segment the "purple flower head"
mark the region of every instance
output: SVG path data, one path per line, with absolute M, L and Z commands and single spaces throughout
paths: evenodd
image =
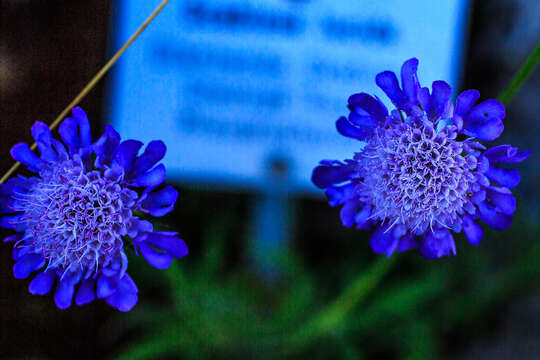
M 413 58 L 404 63 L 401 70 L 401 88 L 395 74 L 388 71 L 376 75 L 376 83 L 390 99 L 395 107 L 390 113 L 378 98 L 362 93 L 353 95 L 348 99 L 349 116 L 338 119 L 336 124 L 339 134 L 360 140 L 363 145 L 353 158 L 343 161 L 324 160 L 313 170 L 312 181 L 318 187 L 325 190 L 331 206 L 342 206 L 340 214 L 343 225 L 367 230 L 375 229 L 369 243 L 375 253 L 391 256 L 396 250 L 401 251 L 417 248 L 424 257 L 432 259 L 456 254 L 456 248 L 452 233 L 464 232 L 469 242 L 475 245 L 481 241 L 483 232 L 479 220 L 499 231 L 510 227 L 516 201 L 509 189 L 518 185 L 520 178 L 518 171 L 500 165 L 522 162 L 530 155 L 529 151 L 520 151 L 509 145 L 500 145 L 487 150 L 479 141 L 492 141 L 503 132 L 504 105 L 492 99 L 474 105 L 480 96 L 478 90 L 468 90 L 458 96 L 455 108 L 450 99 L 451 87 L 444 81 L 434 81 L 431 89 L 420 86 L 417 76 L 418 60 Z
M 166 149 L 161 141 L 150 142 L 144 151 L 138 155 L 143 143 L 133 140 L 120 141 L 120 135 L 109 125 L 98 141 L 92 142 L 88 118 L 81 108 L 77 107 L 73 109 L 73 118 L 65 118 L 59 129 L 63 143 L 53 138 L 47 125 L 37 121 L 31 129 L 40 153 L 39 157 L 24 143 L 17 144 L 10 150 L 13 158 L 25 165 L 38 176 L 12 178 L 0 187 L 0 212 L 11 214 L 0 219 L 0 226 L 13 229 L 19 233 L 6 238 L 5 242 L 14 242 L 13 258 L 16 262 L 13 269 L 15 278 L 26 278 L 33 272 L 39 272 L 30 283 L 29 290 L 32 294 L 46 295 L 56 283 L 55 303 L 61 310 L 70 307 L 74 297 L 76 305 L 84 305 L 99 297 L 121 311 L 129 311 L 137 302 L 137 286 L 126 272 L 128 263 L 124 248 L 129 243 L 153 266 L 160 269 L 168 267 L 173 259 L 185 256 L 188 251 L 185 243 L 173 233 L 154 231 L 151 223 L 136 216 L 137 212 L 161 217 L 172 210 L 178 194 L 172 187 L 162 185 L 165 180 L 165 167 L 157 164 L 164 156 Z

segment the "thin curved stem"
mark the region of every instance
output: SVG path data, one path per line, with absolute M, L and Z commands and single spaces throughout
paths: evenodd
M 499 101 L 506 105 L 507 105 L 525 81 L 531 74 L 540 60 L 540 42 L 538 42 L 537 46 L 529 56 L 525 62 L 518 71 L 511 81 L 509 85 L 498 97 Z
M 76 106 L 93 88 L 125 51 L 146 28 L 162 10 L 170 0 L 164 0 L 151 14 L 135 32 L 131 36 L 127 41 L 114 55 L 98 72 L 60 114 L 48 127 L 52 130 L 56 128 L 72 108 Z M 15 162 L 13 166 L 0 178 L 0 184 L 4 183 L 18 168 L 20 166 L 20 162 Z M 32 150 L 36 149 L 37 145 L 38 144 L 34 143 L 31 147 Z
M 296 351 L 308 345 L 320 337 L 340 330 L 349 313 L 359 304 L 368 297 L 385 276 L 392 269 L 397 257 L 395 256 L 389 259 L 385 258 L 380 259 L 367 271 L 362 273 L 331 303 L 316 314 L 288 338 L 288 345 L 284 350 L 287 352 Z

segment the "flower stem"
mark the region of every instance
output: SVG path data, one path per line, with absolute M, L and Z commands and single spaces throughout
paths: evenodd
M 60 114 L 51 124 L 49 127 L 52 130 L 57 127 L 70 110 L 78 104 L 93 88 L 125 51 L 164 8 L 170 0 L 164 0 L 132 35 L 127 41 L 113 56 L 98 72 Z M 18 168 L 20 166 L 20 162 L 16 162 L 0 179 L 0 184 L 4 183 Z M 34 143 L 31 147 L 32 150 L 36 149 L 37 145 L 38 144 Z
M 509 85 L 498 97 L 499 101 L 506 105 L 507 105 L 521 86 L 530 75 L 540 60 L 540 41 L 536 47 L 521 67 L 513 78 Z
M 338 332 L 343 329 L 347 317 L 353 308 L 366 299 L 371 292 L 391 269 L 397 257 L 395 256 L 389 259 L 385 258 L 379 259 L 369 270 L 358 275 L 356 278 L 334 301 L 317 313 L 288 338 L 288 343 L 284 350 L 287 353 L 300 350 L 322 336 Z

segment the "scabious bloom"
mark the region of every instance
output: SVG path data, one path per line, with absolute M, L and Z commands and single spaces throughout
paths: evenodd
M 331 206 L 342 206 L 340 216 L 343 224 L 367 230 L 376 229 L 369 240 L 374 253 L 392 255 L 396 250 L 401 251 L 417 248 L 425 258 L 431 259 L 457 254 L 452 233 L 464 232 L 469 242 L 475 245 L 481 241 L 483 231 L 478 222 L 482 221 L 496 230 L 508 229 L 517 204 L 510 190 L 521 182 L 517 170 L 505 168 L 503 164 L 514 164 L 522 161 L 530 155 L 530 151 L 520 151 L 509 145 L 501 145 L 488 149 L 480 142 L 496 140 L 503 131 L 504 106 L 496 100 L 490 99 L 475 105 L 479 97 L 478 90 L 468 90 L 458 95 L 455 107 L 450 99 L 451 87 L 444 81 L 433 81 L 432 90 L 420 86 L 417 75 L 418 60 L 414 58 L 405 62 L 401 69 L 401 88 L 395 73 L 388 71 L 376 75 L 376 83 L 389 98 L 395 107 L 390 113 L 378 98 L 364 93 L 354 94 L 348 100 L 349 116 L 339 118 L 336 124 L 338 132 L 344 136 L 360 140 L 359 152 L 355 153 L 353 158 L 344 161 L 324 160 L 313 170 L 312 181 L 318 187 L 325 190 Z
M 37 121 L 31 129 L 40 153 L 39 157 L 24 143 L 16 144 L 11 150 L 11 156 L 37 175 L 32 177 L 16 176 L 0 186 L 0 212 L 13 214 L 1 218 L 0 225 L 18 232 L 4 240 L 15 243 L 12 257 L 16 262 L 13 269 L 15 278 L 27 278 L 33 271 L 39 271 L 29 285 L 31 294 L 47 295 L 56 281 L 55 303 L 61 310 L 70 307 L 74 296 L 76 305 L 84 305 L 98 298 L 104 299 L 108 304 L 122 311 L 128 311 L 138 302 L 137 288 L 131 277 L 126 273 L 128 262 L 124 246 L 132 246 L 136 252 L 140 252 L 151 265 L 159 269 L 167 268 L 173 259 L 187 255 L 187 245 L 172 232 L 154 232 L 150 221 L 139 219 L 138 214 L 145 213 L 161 217 L 172 210 L 178 194 L 174 188 L 162 185 L 165 179 L 165 168 L 163 164 L 155 166 L 164 156 L 166 149 L 161 141 L 151 141 L 142 154 L 137 155 L 143 144 L 135 140 L 120 141 L 120 135 L 108 125 L 103 135 L 92 144 L 89 120 L 81 108 L 77 107 L 72 110 L 73 117 L 65 119 L 58 129 L 64 144 L 53 138 L 47 125 Z

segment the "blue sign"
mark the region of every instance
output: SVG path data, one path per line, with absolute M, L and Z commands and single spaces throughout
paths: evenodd
M 114 70 L 109 119 L 124 138 L 135 138 L 145 141 L 161 138 L 168 146 L 166 161 L 170 178 L 185 182 L 197 182 L 253 189 L 265 187 L 272 164 L 284 164 L 289 170 L 289 188 L 295 191 L 308 192 L 315 189 L 310 182 L 311 171 L 322 158 L 348 158 L 359 149 L 359 143 L 339 136 L 335 129 L 335 119 L 347 112 L 346 99 L 354 92 L 373 93 L 385 98 L 374 82 L 375 74 L 385 70 L 397 71 L 404 60 L 415 56 L 420 59 L 419 79 L 426 86 L 436 79 L 445 79 L 455 86 L 459 71 L 467 14 L 468 1 L 398 0 L 373 1 L 361 0 L 214 0 L 173 0 L 123 56 Z M 113 29 L 116 49 L 128 38 L 161 1 L 155 0 L 124 0 L 115 3 Z

